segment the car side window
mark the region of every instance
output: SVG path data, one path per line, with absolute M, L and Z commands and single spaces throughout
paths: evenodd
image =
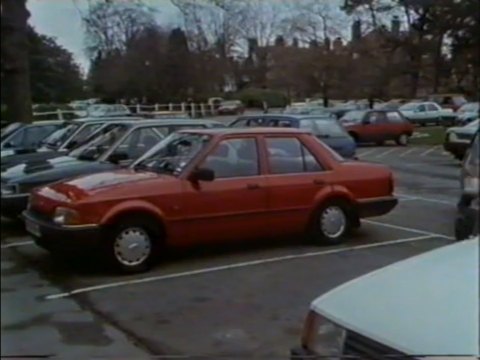
M 232 127 L 237 128 L 246 127 L 247 125 L 247 123 L 248 119 L 239 119 L 241 120 L 236 121 L 231 125 Z
M 21 129 L 17 131 L 8 138 L 7 139 L 4 144 L 3 147 L 8 144 L 7 148 L 15 148 L 20 147 L 23 142 L 23 141 L 25 134 L 25 129 Z
M 243 138 L 239 139 L 229 139 L 221 141 L 210 154 L 209 154 L 200 167 L 209 168 L 215 172 L 215 178 L 220 179 L 224 178 L 247 177 L 259 175 L 259 160 L 256 140 L 253 138 Z
M 436 105 L 432 104 L 428 104 L 427 108 L 429 112 L 430 111 L 438 111 L 438 109 Z
M 29 127 L 25 129 L 25 136 L 23 140 L 23 146 L 28 147 L 35 147 L 39 145 L 39 143 L 56 129 L 56 127 L 52 125 L 53 126 L 37 126 Z
M 304 147 L 302 143 L 296 138 L 291 137 L 287 138 L 267 138 L 266 141 L 270 170 L 271 174 L 294 174 L 298 173 L 322 171 L 323 169 L 316 159 L 308 149 Z
M 373 112 L 368 115 L 368 119 L 369 119 L 371 124 L 381 124 L 386 122 L 385 114 L 382 112 Z
M 420 112 L 425 112 L 426 110 L 426 106 L 422 104 L 423 105 L 420 105 L 417 107 L 417 111 Z
M 135 130 L 125 139 L 121 142 L 115 150 L 114 153 L 122 153 L 127 155 L 129 160 L 133 160 L 138 158 L 144 154 L 145 152 L 149 150 L 165 137 L 160 133 L 155 131 L 151 128 L 141 128 Z
M 388 112 L 387 115 L 387 119 L 389 123 L 404 123 L 404 120 L 400 114 L 401 113 L 395 112 Z

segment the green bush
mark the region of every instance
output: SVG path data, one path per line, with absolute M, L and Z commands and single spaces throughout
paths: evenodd
M 232 97 L 242 101 L 246 107 L 263 107 L 263 101 L 267 102 L 268 107 L 272 108 L 277 107 L 285 107 L 288 102 L 286 95 L 283 93 L 278 91 L 266 89 L 249 88 L 241 91 L 236 94 Z

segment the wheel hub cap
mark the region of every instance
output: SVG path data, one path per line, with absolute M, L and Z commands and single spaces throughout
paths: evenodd
M 147 232 L 139 228 L 128 228 L 119 234 L 115 241 L 114 248 L 114 252 L 117 259 L 121 264 L 128 266 L 134 266 L 142 263 L 149 257 L 151 250 L 151 241 Z
M 333 206 L 325 209 L 322 214 L 320 221 L 321 221 L 321 228 L 323 233 L 331 238 L 335 238 L 340 236 L 344 232 L 346 225 L 346 217 L 343 211 L 339 207 Z

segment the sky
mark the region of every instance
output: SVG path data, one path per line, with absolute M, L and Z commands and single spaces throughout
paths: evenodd
M 84 50 L 85 46 L 84 37 L 84 30 L 82 26 L 81 15 L 87 8 L 88 0 L 28 0 L 27 5 L 31 14 L 29 21 L 36 31 L 42 34 L 54 37 L 59 44 L 68 50 L 73 53 L 75 59 L 81 67 L 83 71 L 87 71 L 89 62 Z M 176 9 L 169 0 L 147 0 L 146 2 L 158 9 L 158 20 L 160 24 L 172 25 L 172 19 L 178 18 Z

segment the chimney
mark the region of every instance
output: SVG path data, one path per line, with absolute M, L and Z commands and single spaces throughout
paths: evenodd
M 400 34 L 400 29 L 401 25 L 400 18 L 397 16 L 399 15 L 394 15 L 391 21 L 391 31 L 394 36 L 399 36 Z
M 361 38 L 362 34 L 361 33 L 361 20 L 358 19 L 354 21 L 352 25 L 352 32 L 351 36 L 352 38 L 352 42 L 358 42 Z

